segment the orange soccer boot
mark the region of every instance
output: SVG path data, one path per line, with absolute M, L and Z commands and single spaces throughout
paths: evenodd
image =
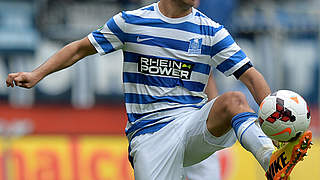
M 270 164 L 268 169 L 266 173 L 266 176 L 268 180 L 290 180 L 289 176 L 291 172 L 295 166 L 299 161 L 302 161 L 304 156 L 307 156 L 307 151 L 310 147 L 311 149 L 312 141 L 312 133 L 311 131 L 307 131 L 302 134 L 303 135 L 298 136 L 295 140 L 288 142 L 281 147 L 280 147 L 272 153 L 270 160 Z

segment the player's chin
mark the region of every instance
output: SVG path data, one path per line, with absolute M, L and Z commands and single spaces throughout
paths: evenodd
M 196 1 L 198 0 L 184 0 L 182 1 L 184 5 L 184 6 L 188 6 L 188 8 L 194 7 L 196 5 Z
M 188 1 L 188 5 L 192 7 L 194 7 L 196 4 L 196 0 L 186 0 Z

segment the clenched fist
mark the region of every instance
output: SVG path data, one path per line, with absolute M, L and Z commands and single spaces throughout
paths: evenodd
M 40 79 L 35 76 L 33 72 L 20 72 L 16 73 L 12 73 L 8 74 L 8 76 L 6 80 L 7 87 L 14 87 L 15 85 L 20 87 L 27 88 L 32 88 Z

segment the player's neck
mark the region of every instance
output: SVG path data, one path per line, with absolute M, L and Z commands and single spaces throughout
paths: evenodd
M 160 12 L 165 16 L 171 18 L 180 18 L 186 16 L 192 12 L 192 6 L 186 4 L 178 3 L 177 1 L 169 0 L 160 0 L 159 4 L 158 4 Z

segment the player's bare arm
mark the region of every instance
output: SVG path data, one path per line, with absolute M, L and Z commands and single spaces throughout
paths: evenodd
M 80 40 L 75 41 L 67 45 L 52 56 L 44 63 L 37 68 L 31 72 L 24 72 L 10 73 L 8 76 L 6 81 L 7 87 L 14 87 L 14 85 L 26 88 L 31 88 L 35 86 L 38 82 L 46 76 L 52 73 L 63 69 L 68 67 L 72 65 L 81 59 L 87 56 L 97 53 L 95 49 L 88 39 L 87 37 Z
M 211 100 L 218 96 L 218 92 L 215 80 L 214 79 L 212 74 L 211 72 L 208 80 L 207 88 L 206 86 L 205 93 L 207 94 L 208 98 L 208 100 Z
M 239 80 L 243 82 L 247 87 L 253 96 L 256 102 L 260 105 L 264 98 L 270 94 L 271 92 L 269 85 L 267 83 L 261 73 L 257 71 L 254 67 L 252 67 L 245 72 L 245 73 L 240 76 Z

